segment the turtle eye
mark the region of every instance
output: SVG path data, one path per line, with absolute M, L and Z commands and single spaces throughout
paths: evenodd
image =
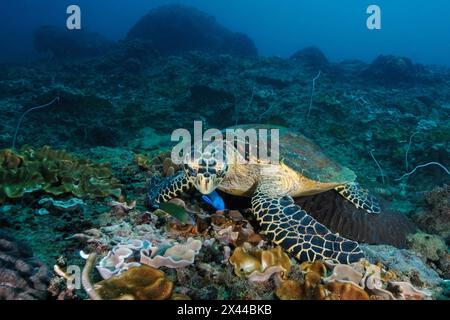
M 191 166 L 187 164 L 184 164 L 184 169 L 185 173 L 189 176 L 196 176 L 197 172 L 197 170 Z

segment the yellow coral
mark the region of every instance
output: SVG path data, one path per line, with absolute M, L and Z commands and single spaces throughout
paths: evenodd
M 278 297 L 283 300 L 327 300 L 369 300 L 369 295 L 364 290 L 351 283 L 344 283 L 334 281 L 325 285 L 322 283 L 322 279 L 326 274 L 326 267 L 322 261 L 316 261 L 312 262 L 305 262 L 300 265 L 300 269 L 305 273 L 303 281 L 286 280 L 281 282 L 275 292 Z
M 12 152 L 13 151 L 9 149 L 5 149 L 0 151 L 0 167 L 8 169 L 14 169 L 19 167 L 23 161 L 23 158 L 19 156 Z
M 291 267 L 291 263 L 288 255 L 278 246 L 269 250 L 262 250 L 252 246 L 248 243 L 244 243 L 243 246 L 236 248 L 229 260 L 234 267 L 235 274 L 239 276 L 244 276 L 254 281 L 261 281 L 265 280 L 273 274 L 278 272 L 285 276 L 289 273 Z
M 326 273 L 326 267 L 322 261 L 318 260 L 317 260 L 313 262 L 303 262 L 300 266 L 300 270 L 304 272 L 313 272 L 319 274 L 320 276 L 324 276 Z
M 285 280 L 278 286 L 275 292 L 276 295 L 279 299 L 284 300 L 302 300 L 304 297 L 304 292 L 303 287 L 300 282 L 293 280 Z
M 362 289 L 352 283 L 335 282 L 331 282 L 324 287 L 331 292 L 331 299 L 336 300 L 369 300 L 369 294 Z
M 30 147 L 23 147 L 19 153 L 15 153 L 10 150 L 4 150 L 0 151 L 0 203 L 9 198 L 21 198 L 25 193 L 40 190 L 53 195 L 58 195 L 67 193 L 72 194 L 78 197 L 102 197 L 113 195 L 118 197 L 121 193 L 120 184 L 118 180 L 112 177 L 111 173 L 107 164 L 98 164 L 86 159 L 75 157 L 64 151 L 54 150 L 47 146 L 38 149 L 34 149 Z
M 173 284 L 171 281 L 166 278 L 164 272 L 146 265 L 142 265 L 137 267 L 133 267 L 121 274 L 100 282 L 94 286 L 95 290 L 103 300 L 166 300 L 172 298 Z M 186 298 L 186 296 L 173 295 L 174 299 Z

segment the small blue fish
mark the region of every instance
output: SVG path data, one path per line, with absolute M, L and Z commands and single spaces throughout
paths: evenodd
M 215 191 L 213 191 L 213 192 L 207 195 L 203 195 L 202 198 L 204 201 L 213 207 L 217 210 L 223 210 L 225 209 L 225 205 L 223 200 L 221 196 Z

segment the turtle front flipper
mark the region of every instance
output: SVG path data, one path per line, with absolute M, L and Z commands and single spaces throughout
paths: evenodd
M 183 171 L 181 171 L 175 175 L 166 178 L 154 177 L 152 178 L 149 184 L 148 193 L 147 197 L 148 205 L 154 208 L 158 208 L 160 203 L 168 201 L 178 196 L 183 192 L 187 191 L 192 187 L 192 183 L 190 181 L 186 176 Z
M 355 182 L 351 182 L 341 186 L 336 187 L 335 190 L 343 197 L 347 200 L 351 202 L 357 209 L 361 208 L 365 210 L 369 213 L 375 214 L 379 214 L 381 211 L 380 206 L 378 201 L 368 190 L 361 187 L 359 183 Z
M 301 262 L 318 260 L 323 259 L 346 264 L 358 261 L 365 256 L 359 247 L 357 242 L 349 240 L 331 232 L 331 231 L 307 214 L 307 212 L 293 202 L 292 197 L 280 194 L 277 190 L 276 182 L 273 178 L 268 180 L 260 182 L 252 198 L 252 208 L 263 231 L 275 244 L 279 245 L 286 251 L 292 254 Z

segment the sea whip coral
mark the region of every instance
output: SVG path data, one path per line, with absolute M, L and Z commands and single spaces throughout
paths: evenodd
M 37 110 L 42 109 L 51 105 L 55 102 L 58 101 L 58 103 L 60 99 L 59 97 L 55 97 L 52 101 L 46 104 L 34 107 L 31 108 L 25 111 L 21 116 L 16 127 L 16 128 L 13 139 L 12 146 L 12 150 L 15 150 L 16 141 L 18 132 L 21 124 L 25 116 L 30 112 L 34 110 Z

